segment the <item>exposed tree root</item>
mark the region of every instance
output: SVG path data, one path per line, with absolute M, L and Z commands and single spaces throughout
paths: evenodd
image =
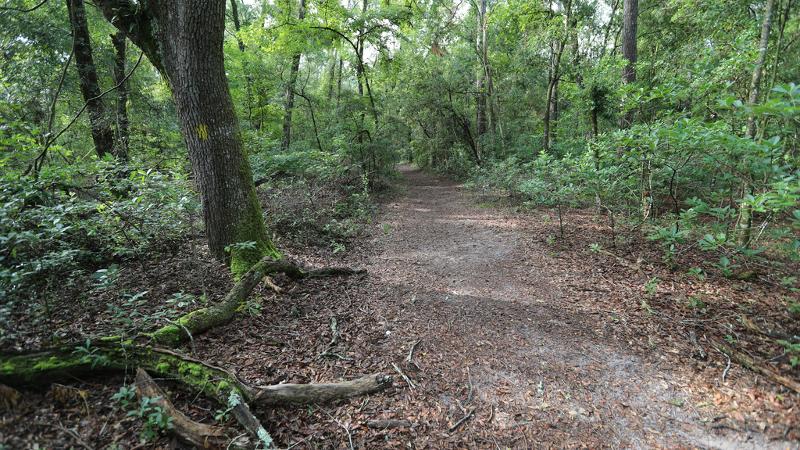
M 283 273 L 293 279 L 316 278 L 332 276 L 344 276 L 365 273 L 365 271 L 343 267 L 333 267 L 309 270 L 307 271 L 295 264 L 286 260 L 275 261 L 267 256 L 245 273 L 234 286 L 220 303 L 209 307 L 197 309 L 179 318 L 169 325 L 163 327 L 148 335 L 156 344 L 175 347 L 197 335 L 217 326 L 223 325 L 229 322 L 256 286 L 266 277 L 271 274 Z
M 298 279 L 359 274 L 365 271 L 339 267 L 306 270 L 286 260 L 275 261 L 268 257 L 263 259 L 244 274 L 220 303 L 192 311 L 154 332 L 127 339 L 117 336 L 101 337 L 86 347 L 65 347 L 25 354 L 0 354 L 0 382 L 13 386 L 36 386 L 67 378 L 72 378 L 104 372 L 136 371 L 140 395 L 161 397 L 160 404 L 173 419 L 177 434 L 189 443 L 201 447 L 219 447 L 224 437 L 224 430 L 192 421 L 173 406 L 147 373 L 176 380 L 193 390 L 215 399 L 227 408 L 245 430 L 255 437 L 265 447 L 271 446 L 271 437 L 250 410 L 248 403 L 271 405 L 284 405 L 328 402 L 376 392 L 391 384 L 391 377 L 376 374 L 345 382 L 321 384 L 289 384 L 261 387 L 251 387 L 240 380 L 232 372 L 171 350 L 142 344 L 143 339 L 151 344 L 174 347 L 214 327 L 228 323 L 256 286 L 269 274 L 282 273 L 293 279 Z
M 28 354 L 0 355 L 0 382 L 13 386 L 33 386 L 101 372 L 144 370 L 156 376 L 173 379 L 216 400 L 221 404 L 230 409 L 231 413 L 244 428 L 266 446 L 272 439 L 250 410 L 248 404 L 281 405 L 323 403 L 376 392 L 390 385 L 391 377 L 377 374 L 339 383 L 313 384 L 288 384 L 260 387 L 252 387 L 241 381 L 230 371 L 198 360 L 171 350 L 141 346 L 128 341 L 116 345 L 105 342 L 77 353 L 74 349 L 64 348 Z

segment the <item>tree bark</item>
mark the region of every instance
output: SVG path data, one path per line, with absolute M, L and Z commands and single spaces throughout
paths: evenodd
M 101 91 L 99 87 L 98 78 L 94 62 L 90 37 L 83 0 L 66 0 L 73 37 L 73 46 L 81 93 L 88 109 L 92 137 L 96 154 L 101 158 L 114 151 L 114 134 L 111 127 L 111 120 L 100 97 Z
M 145 52 L 146 56 L 170 84 L 183 137 L 186 142 L 193 173 L 201 195 L 207 237 L 210 253 L 219 260 L 229 263 L 233 272 L 239 276 L 266 255 L 278 258 L 279 254 L 268 236 L 253 182 L 251 170 L 244 148 L 239 125 L 228 86 L 224 67 L 223 40 L 225 21 L 225 0 L 186 0 L 178 2 L 114 0 L 97 0 L 105 17 Z M 246 241 L 252 244 L 232 246 Z
M 301 57 L 301 53 L 299 52 L 293 55 L 288 84 L 286 89 L 284 110 L 283 134 L 281 148 L 284 151 L 288 149 L 291 143 L 292 114 L 294 107 L 295 86 L 298 74 Z M 305 0 L 300 0 L 298 18 L 300 22 L 305 18 Z
M 126 72 L 126 59 L 127 39 L 123 33 L 119 31 L 111 36 L 113 45 L 115 49 L 114 82 L 117 87 L 116 113 L 117 131 L 117 137 L 116 144 L 114 148 L 114 154 L 118 161 L 128 161 L 129 132 L 129 120 L 127 108 L 128 96 L 128 92 L 127 81 L 125 80 Z

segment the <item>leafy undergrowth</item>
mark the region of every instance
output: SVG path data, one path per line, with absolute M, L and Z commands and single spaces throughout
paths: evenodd
M 377 175 L 371 180 L 349 161 L 338 155 L 314 151 L 296 151 L 285 154 L 259 155 L 254 164 L 257 172 L 270 179 L 259 187 L 259 197 L 264 208 L 268 228 L 274 231 L 274 238 L 279 247 L 300 250 L 309 247 L 325 250 L 334 255 L 344 253 L 364 229 L 365 225 L 370 222 L 375 211 L 372 195 L 381 193 L 385 184 L 384 178 L 392 174 Z
M 729 279 L 709 269 L 703 280 L 662 262 L 661 245 L 642 237 L 611 245 L 607 227 L 591 211 L 567 211 L 563 239 L 554 211 L 539 210 L 523 213 L 489 206 L 484 217 L 453 203 L 460 201 L 435 185 L 418 187 L 454 209 L 442 215 L 423 199 L 413 198 L 402 209 L 392 202 L 344 257 L 346 264 L 370 268 L 367 276 L 293 282 L 279 276 L 274 281 L 285 289 L 281 295 L 261 285 L 235 321 L 197 337 L 182 350 L 213 364 L 233 368 L 242 379 L 253 385 L 347 379 L 374 372 L 394 374 L 394 363 L 417 385 L 413 390 L 398 376 L 387 392 L 335 404 L 292 408 L 257 408 L 255 412 L 281 447 L 313 448 L 348 447 L 351 439 L 356 448 L 400 448 L 411 442 L 420 448 L 527 447 L 546 442 L 558 447 L 653 446 L 670 437 L 638 442 L 636 435 L 615 435 L 615 429 L 642 428 L 641 405 L 648 404 L 673 421 L 689 415 L 706 424 L 711 435 L 758 436 L 789 441 L 800 438 L 797 395 L 734 364 L 726 371 L 727 361 L 713 346 L 733 335 L 736 346 L 790 377 L 799 376 L 779 344 L 752 329 L 751 322 L 769 333 L 796 334 L 796 318 L 787 314 L 784 297 L 798 301 L 797 294 L 762 277 L 749 281 Z M 69 386 L 86 392 L 58 399 L 52 386 L 45 392 L 26 392 L 18 407 L 2 414 L 1 441 L 14 448 L 38 444 L 56 448 L 76 446 L 132 448 L 139 445 L 145 422 L 111 399 L 127 379 L 120 377 L 77 380 Z M 155 313 L 176 292 L 202 297 L 204 282 L 208 301 L 218 301 L 231 281 L 200 253 L 200 264 L 176 258 L 153 259 L 146 267 L 123 267 L 115 286 L 103 292 L 153 290 L 141 299 Z M 640 398 L 623 398 L 613 392 L 640 388 L 616 386 L 604 377 L 602 359 L 586 359 L 586 349 L 601 352 L 624 348 L 601 356 L 620 363 L 621 376 L 654 376 L 648 383 L 664 383 L 663 373 L 682 383 L 667 390 L 668 397 L 654 397 L 642 386 Z M 452 283 L 483 269 L 484 248 L 474 251 L 469 238 L 493 235 L 510 251 L 479 280 L 466 280 L 487 291 L 487 296 L 452 294 Z M 207 400 L 159 380 L 179 408 L 198 421 L 235 424 Z M 516 280 L 536 293 L 529 303 L 506 300 L 499 280 L 518 275 L 505 265 L 530 267 L 531 278 Z M 323 246 L 286 255 L 309 266 L 329 265 L 342 258 Z M 522 352 L 543 336 L 555 341 L 582 343 L 579 348 L 543 348 L 540 354 Z M 368 427 L 369 420 L 408 420 L 410 427 L 384 429 Z M 424 232 L 411 221 L 427 213 L 440 229 Z M 680 255 L 679 265 L 698 266 L 702 255 L 689 252 Z M 76 329 L 91 329 L 92 315 L 75 315 Z M 45 332 L 22 321 L 26 341 Z M 439 245 L 452 260 L 433 254 L 431 260 L 420 258 Z M 148 447 L 173 446 L 169 437 L 157 436 Z M 591 249 L 594 243 L 626 261 Z M 385 211 L 396 211 L 402 222 L 393 222 Z M 413 365 L 405 360 L 416 341 Z M 452 220 L 464 220 L 463 228 L 450 228 Z M 417 276 L 400 278 L 400 270 L 410 270 Z M 457 427 L 467 410 L 474 415 Z M 509 229 L 519 236 L 509 240 Z
M 55 286 L 40 289 L 39 296 L 26 303 L 19 300 L 6 303 L 0 346 L 2 350 L 27 351 L 57 345 L 67 342 L 82 342 L 95 336 L 120 335 L 132 335 L 167 325 L 169 321 L 185 313 L 221 299 L 233 285 L 231 276 L 226 267 L 209 256 L 200 242 L 187 240 L 175 254 L 153 254 L 148 258 L 121 261 L 87 276 L 75 279 L 69 286 Z

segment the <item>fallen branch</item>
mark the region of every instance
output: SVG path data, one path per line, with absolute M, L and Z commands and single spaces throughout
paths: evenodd
M 421 341 L 422 340 L 418 340 L 411 344 L 411 346 L 409 352 L 405 360 L 407 362 L 411 364 L 415 364 L 416 365 L 417 364 L 413 363 L 413 358 L 414 352 L 416 348 Z
M 395 363 L 391 363 L 396 372 L 399 374 L 413 391 L 416 387 L 414 383 Z
M 800 393 L 800 383 L 788 377 L 784 376 L 769 368 L 758 364 L 749 356 L 742 352 L 722 344 L 718 344 L 717 349 L 728 357 L 733 361 L 752 371 L 757 373 L 774 382 L 782 385 L 792 390 L 797 393 Z
M 167 416 L 171 417 L 172 430 L 181 441 L 199 448 L 224 448 L 228 445 L 227 429 L 200 423 L 192 420 L 174 406 L 167 396 L 144 369 L 138 368 L 135 380 L 137 397 L 141 400 L 146 397 L 151 399 L 151 403 L 161 408 Z M 237 444 L 235 448 L 245 448 L 244 442 L 241 446 Z
M 336 383 L 304 384 L 281 384 L 258 388 L 253 398 L 253 402 L 258 404 L 275 406 L 280 405 L 322 403 L 364 395 L 380 391 L 391 383 L 392 377 L 381 374 L 372 374 L 354 380 Z
M 450 427 L 449 431 L 451 432 L 455 431 L 458 427 L 471 418 L 474 414 L 475 409 L 472 409 L 467 412 L 465 416 L 463 417 L 452 426 Z
M 109 372 L 126 372 L 133 368 L 167 378 L 174 379 L 226 406 L 239 423 L 265 447 L 271 446 L 271 437 L 249 409 L 248 402 L 254 401 L 268 405 L 297 404 L 327 402 L 372 393 L 383 389 L 391 383 L 391 377 L 378 374 L 340 383 L 316 384 L 290 384 L 253 388 L 242 382 L 231 372 L 171 350 L 142 344 L 142 341 L 174 347 L 214 327 L 228 323 L 256 286 L 269 274 L 282 273 L 293 279 L 358 274 L 366 271 L 339 267 L 318 269 L 307 271 L 290 261 L 264 258 L 245 273 L 220 303 L 192 311 L 158 330 L 129 339 L 118 336 L 106 336 L 79 348 L 68 346 L 26 354 L 0 354 L 0 383 L 18 386 L 39 385 L 60 379 Z M 198 428 L 183 420 L 186 430 L 194 430 L 193 439 L 200 436 L 217 437 L 215 430 Z M 173 407 L 171 411 L 178 420 L 188 419 Z M 153 389 L 146 379 L 142 378 L 144 389 Z M 336 337 L 336 323 L 331 324 Z
M 365 423 L 368 428 L 378 429 L 401 428 L 408 428 L 412 426 L 411 422 L 407 420 L 388 419 L 386 420 L 370 420 Z

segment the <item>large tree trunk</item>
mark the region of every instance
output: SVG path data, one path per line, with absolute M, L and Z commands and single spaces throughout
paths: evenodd
M 126 73 L 126 55 L 127 39 L 123 33 L 119 31 L 111 36 L 115 52 L 114 80 L 117 87 L 116 114 L 117 132 L 117 137 L 116 144 L 114 148 L 114 154 L 117 159 L 121 161 L 128 161 L 129 130 L 129 121 L 127 108 L 128 94 L 128 90 L 127 83 L 125 79 Z
M 292 64 L 290 70 L 289 80 L 286 88 L 286 92 L 284 110 L 283 135 L 281 146 L 281 150 L 287 150 L 291 143 L 292 114 L 294 107 L 295 86 L 298 74 L 301 57 L 301 53 L 297 52 L 292 58 Z M 305 0 L 300 0 L 298 17 L 301 22 L 305 16 Z
M 751 79 L 748 103 L 752 105 L 758 102 L 763 69 L 767 54 L 773 14 L 774 0 L 767 0 L 765 8 L 759 43 L 759 51 L 754 70 Z M 750 206 L 743 203 L 740 207 L 739 211 L 738 226 L 738 236 L 739 244 L 743 246 L 749 245 L 751 239 L 752 229 L 752 212 Z M 748 118 L 746 133 L 747 138 L 754 139 L 756 135 L 756 124 L 755 117 L 752 113 Z M 742 192 L 742 196 L 751 195 L 754 189 L 748 179 L 743 180 Z
M 225 0 L 189 0 L 170 2 L 151 0 L 134 3 L 129 0 L 98 0 L 106 18 L 145 52 L 146 56 L 170 83 L 181 129 L 188 148 L 189 157 L 202 199 L 207 238 L 211 254 L 216 258 L 230 263 L 233 273 L 241 274 L 265 255 L 280 257 L 268 236 L 252 178 L 251 169 L 244 150 L 239 125 L 229 90 L 224 66 L 223 39 L 225 20 Z M 248 242 L 252 245 L 231 245 Z
M 73 37 L 73 46 L 81 93 L 88 109 L 92 137 L 96 153 L 101 158 L 107 153 L 112 153 L 114 149 L 114 134 L 111 127 L 111 120 L 100 97 L 101 93 L 99 86 L 97 73 L 93 58 L 91 43 L 83 0 L 66 0 Z

